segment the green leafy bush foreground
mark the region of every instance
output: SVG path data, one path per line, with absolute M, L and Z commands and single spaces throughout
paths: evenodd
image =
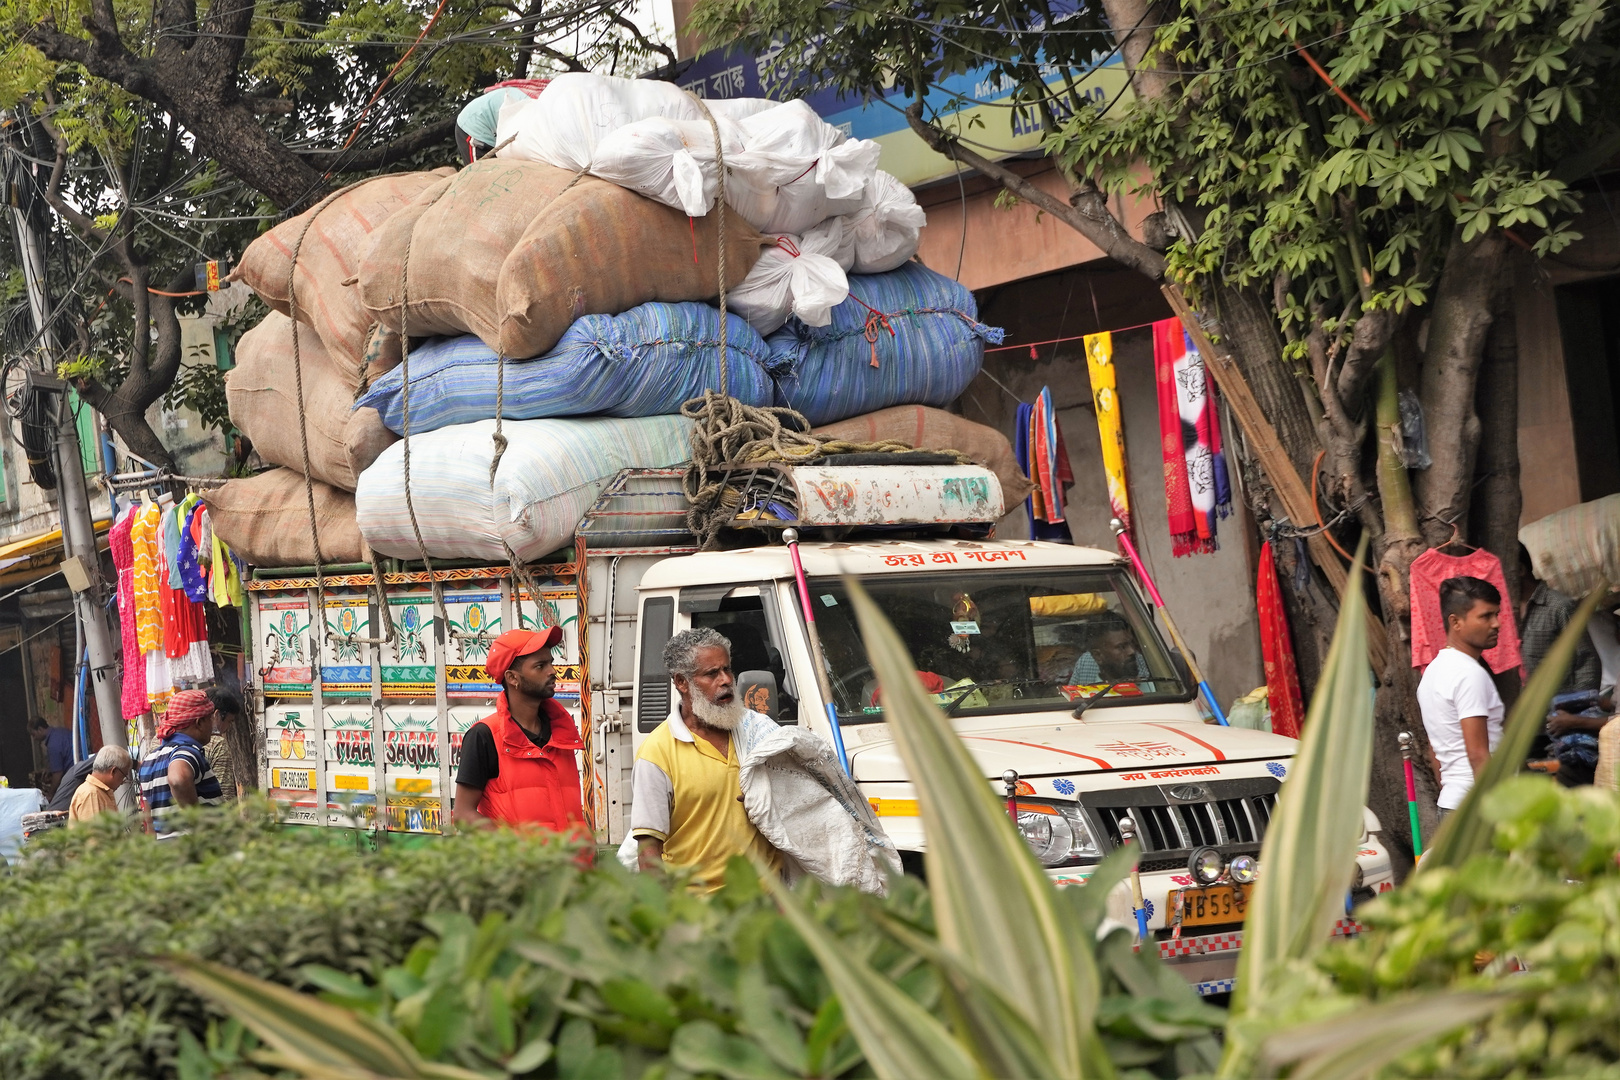
M 12 874 L 0 874 L 0 1076 L 10 1080 L 155 1077 L 172 1075 L 183 1032 L 205 1033 L 209 1014 L 202 1002 L 151 961 L 155 955 L 180 950 L 290 985 L 306 985 L 299 968 L 313 962 L 350 973 L 375 971 L 402 960 L 432 914 L 459 913 L 473 919 L 518 909 L 539 879 L 574 871 L 568 848 L 505 832 L 457 838 L 452 842 L 358 850 L 353 834 L 277 826 L 267 807 L 254 819 L 211 813 L 186 836 L 162 842 L 119 832 L 112 818 L 88 831 L 43 836 Z
M 1336 989 L 1309 1006 L 1312 1012 L 1362 1009 L 1368 1001 L 1391 1001 L 1416 990 L 1485 990 L 1511 995 L 1511 1000 L 1486 1020 L 1405 1057 L 1389 1075 L 1430 1077 L 1620 1077 L 1620 796 L 1592 787 L 1565 789 L 1545 778 L 1525 776 L 1506 781 L 1483 800 L 1480 813 L 1493 828 L 1491 849 L 1454 868 L 1430 869 L 1360 910 L 1358 916 L 1371 932 L 1325 952 L 1318 963 Z
M 218 814 L 194 820 L 191 834 L 160 843 L 106 829 L 47 837 L 13 875 L 0 878 L 0 1076 L 8 1080 L 281 1075 L 275 1055 L 184 987 L 159 960 L 184 954 L 305 991 L 306 1016 L 279 1004 L 280 1016 L 310 1029 L 354 1011 L 400 1034 L 414 1056 L 474 1075 L 578 1078 L 863 1076 L 872 1073 L 816 957 L 742 859 L 734 860 L 726 887 L 710 898 L 689 894 L 678 879 L 630 874 L 609 859 L 583 868 L 576 848 L 504 831 L 451 838 L 417 846 L 358 850 L 352 834 L 280 827 L 267 816 L 246 821 Z M 1151 955 L 1137 955 L 1116 931 L 1101 963 L 1099 1020 L 1109 1055 L 1139 1076 L 1169 1076 L 1214 1064 L 1210 1033 L 1222 1019 Z M 916 879 L 901 879 L 884 899 L 805 884 L 795 896 L 830 937 L 930 1012 L 946 1008 L 938 966 L 915 947 L 936 937 L 928 890 Z M 1101 890 L 1068 893 L 1092 933 L 1102 918 Z

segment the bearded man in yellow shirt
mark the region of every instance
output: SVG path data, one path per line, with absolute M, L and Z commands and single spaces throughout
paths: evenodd
M 636 838 L 640 866 L 644 871 L 659 870 L 666 865 L 692 868 L 694 888 L 712 892 L 722 886 L 725 866 L 732 855 L 743 854 L 779 872 L 782 858 L 750 820 L 742 802 L 737 751 L 732 734 L 750 713 L 737 696 L 728 638 L 711 629 L 697 628 L 673 635 L 661 655 L 679 695 L 679 704 L 639 748 L 632 776 L 631 834 Z

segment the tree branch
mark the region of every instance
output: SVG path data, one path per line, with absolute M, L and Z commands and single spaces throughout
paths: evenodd
M 1066 203 L 1031 183 L 1023 177 L 969 149 L 948 133 L 921 118 L 922 102 L 915 102 L 905 111 L 911 128 L 933 149 L 1000 183 L 1002 187 L 1079 232 L 1110 257 L 1156 281 L 1163 277 L 1167 265 L 1163 256 L 1131 236 L 1109 210 L 1100 192 L 1089 186 L 1077 193 Z
M 257 0 L 214 0 L 203 22 L 199 36 L 188 51 L 192 77 L 224 102 L 236 97 L 237 70 L 244 52 Z
M 1337 394 L 1348 409 L 1357 410 L 1361 395 L 1380 358 L 1394 335 L 1398 321 L 1391 310 L 1380 308 L 1372 310 L 1363 310 L 1356 321 L 1349 348 L 1336 380 Z
M 304 161 L 318 168 L 336 158 L 341 158 L 336 167 L 338 172 L 367 171 L 387 166 L 435 145 L 448 145 L 447 141 L 454 129 L 455 117 L 446 117 L 422 126 L 385 143 L 362 150 L 346 152 L 338 148 L 304 152 L 299 155 Z
M 131 93 L 166 107 L 168 99 L 154 81 L 146 65 L 124 48 L 115 28 L 103 31 L 87 16 L 84 21 L 92 36 L 90 40 L 66 33 L 57 28 L 54 16 L 48 16 L 19 34 L 19 40 L 36 48 L 48 59 L 79 64 L 91 75 L 115 84 Z
M 678 63 L 678 58 L 673 49 L 663 43 L 650 40 L 637 25 L 609 6 L 603 9 L 612 22 L 629 31 L 643 48 L 659 52 L 667 59 L 669 66 Z

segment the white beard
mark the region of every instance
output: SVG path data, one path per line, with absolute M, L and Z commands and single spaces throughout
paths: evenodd
M 734 731 L 739 724 L 745 712 L 745 707 L 740 699 L 734 696 L 730 704 L 720 705 L 708 700 L 700 691 L 692 695 L 691 706 L 694 716 L 708 727 L 729 732 Z

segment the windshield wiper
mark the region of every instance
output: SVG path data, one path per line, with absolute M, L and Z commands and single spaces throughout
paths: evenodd
M 1096 693 L 1084 699 L 1074 709 L 1072 713 L 1073 718 L 1080 719 L 1087 710 L 1098 701 L 1119 686 L 1130 680 L 1119 680 L 1109 684 Z
M 999 685 L 1001 681 L 988 683 L 974 683 L 963 689 L 962 693 L 948 703 L 942 706 L 944 714 L 948 717 L 954 716 L 955 712 L 971 694 L 987 686 Z

